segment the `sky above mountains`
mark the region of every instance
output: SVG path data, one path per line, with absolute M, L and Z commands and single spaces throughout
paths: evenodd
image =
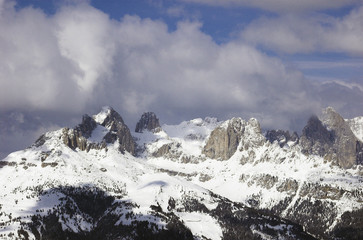
M 0 0 L 0 147 L 1 157 L 10 152 L 30 145 L 42 132 L 65 126 L 73 126 L 80 122 L 83 113 L 95 114 L 105 105 L 109 105 L 119 112 L 132 130 L 141 114 L 146 111 L 154 111 L 163 123 L 176 123 L 198 117 L 213 116 L 223 120 L 236 115 L 245 119 L 255 116 L 264 128 L 276 128 L 301 130 L 310 115 L 319 112 L 323 107 L 332 106 L 346 118 L 363 115 L 363 1 L 359 0 L 255 0 L 188 0 L 166 1 L 160 0 L 84 1 Z

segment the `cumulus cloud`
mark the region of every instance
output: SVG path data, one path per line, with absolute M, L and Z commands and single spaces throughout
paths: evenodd
M 274 18 L 262 18 L 251 23 L 242 33 L 242 38 L 248 42 L 260 45 L 270 49 L 285 53 L 300 53 L 323 52 L 332 52 L 347 53 L 353 55 L 363 56 L 363 48 L 361 47 L 363 40 L 363 6 L 352 10 L 349 14 L 342 18 L 334 18 L 330 16 L 322 15 L 306 16 L 305 14 L 299 15 L 284 15 Z
M 350 6 L 356 4 L 360 2 L 359 0 L 347 0 L 343 1 L 339 0 L 303 0 L 305 1 L 297 0 L 256 0 L 252 1 L 248 0 L 195 0 L 181 0 L 187 2 L 196 3 L 215 6 L 232 7 L 240 6 L 257 8 L 269 11 L 276 12 L 294 12 L 313 11 L 329 9 L 334 9 L 346 6 Z
M 11 143 L 21 142 L 22 146 L 38 132 L 56 126 L 70 125 L 75 117 L 79 118 L 84 113 L 94 114 L 103 105 L 110 105 L 118 110 L 132 129 L 143 111 L 155 111 L 163 123 L 174 123 L 196 117 L 215 116 L 224 119 L 234 116 L 240 116 L 244 118 L 257 117 L 265 128 L 289 128 L 294 129 L 301 127 L 311 113 L 320 109 L 322 104 L 310 82 L 299 71 L 290 68 L 277 58 L 266 55 L 254 47 L 237 40 L 219 45 L 208 35 L 201 31 L 202 23 L 193 21 L 179 22 L 175 30 L 170 31 L 165 23 L 159 20 L 143 19 L 137 16 L 125 16 L 119 20 L 112 20 L 104 13 L 92 7 L 84 2 L 61 7 L 55 14 L 50 16 L 37 9 L 27 8 L 16 10 L 9 4 L 0 5 L 3 9 L 0 16 L 0 81 L 0 110 L 1 116 L 11 115 L 18 123 L 12 132 L 4 132 L 13 136 Z M 37 127 L 32 127 L 28 118 L 9 114 L 14 111 L 40 116 Z M 31 130 L 21 138 L 16 129 L 26 129 L 29 124 Z
M 286 68 L 282 62 L 275 58 L 268 57 L 254 48 L 238 42 L 231 42 L 222 46 L 216 44 L 211 38 L 200 31 L 201 24 L 197 22 L 186 22 L 180 23 L 174 32 L 168 32 L 166 25 L 162 23 L 129 16 L 124 18 L 118 27 L 118 39 L 119 54 L 116 58 L 114 73 L 118 75 L 120 80 L 114 79 L 110 82 L 105 82 L 107 89 L 114 89 L 113 101 L 118 100 L 121 107 L 130 114 L 137 113 L 151 109 L 161 113 L 168 112 L 169 118 L 178 119 L 191 117 L 197 113 L 201 115 L 217 115 L 222 118 L 230 115 L 251 117 L 252 113 L 263 113 L 270 118 L 286 119 L 275 123 L 290 125 L 287 115 L 311 112 L 316 103 L 309 91 L 309 85 L 300 72 Z
M 29 8 L 17 11 L 10 5 L 3 5 L 3 10 L 0 16 L 0 79 L 1 83 L 0 96 L 0 107 L 2 110 L 7 109 L 20 108 L 24 109 L 28 108 L 47 109 L 70 109 L 79 108 L 82 103 L 76 98 L 79 96 L 77 88 L 73 79 L 73 75 L 80 74 L 79 70 L 75 64 L 69 61 L 60 53 L 59 49 L 58 40 L 53 31 L 54 25 L 52 21 L 41 11 Z M 76 101 L 70 101 L 71 98 Z

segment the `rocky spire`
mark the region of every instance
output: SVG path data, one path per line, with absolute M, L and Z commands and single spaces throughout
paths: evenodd
M 329 129 L 334 133 L 335 140 L 334 144 L 334 148 L 336 152 L 338 163 L 338 165 L 344 168 L 351 168 L 353 165 L 358 163 L 360 159 L 361 145 L 359 141 L 354 134 L 351 129 L 348 123 L 344 120 L 342 116 L 337 113 L 333 108 L 329 107 L 323 111 L 322 118 L 323 122 L 327 127 Z
M 261 132 L 260 126 L 257 120 L 252 118 L 248 122 L 240 118 L 234 118 L 227 121 L 212 131 L 202 151 L 203 154 L 208 157 L 213 159 L 226 160 L 233 156 L 237 149 L 240 144 L 242 145 L 242 148 L 248 148 L 249 145 L 254 146 L 261 146 L 266 141 Z
M 151 131 L 154 132 L 159 132 L 161 129 L 159 122 L 159 120 L 153 112 L 147 112 L 143 113 L 140 119 L 136 125 L 135 132 L 141 133 L 145 130 Z
M 127 151 L 133 155 L 135 155 L 136 144 L 134 141 L 129 129 L 125 124 L 122 118 L 115 110 L 110 107 L 104 107 L 100 113 L 91 117 L 85 114 L 82 119 L 82 123 L 77 126 L 73 129 L 65 128 L 63 130 L 63 142 L 68 146 L 73 149 L 79 149 L 83 151 L 88 151 L 91 149 L 97 149 L 106 147 L 107 143 L 113 143 L 118 141 L 119 145 L 119 150 L 122 152 Z M 91 142 L 86 140 L 92 136 L 92 132 L 96 129 L 97 125 L 101 125 L 109 130 L 108 131 L 103 138 L 101 142 Z
M 88 151 L 92 148 L 98 148 L 97 144 L 89 144 L 87 141 L 87 137 L 88 139 L 91 135 L 93 130 L 97 127 L 97 123 L 91 117 L 86 114 L 82 118 L 82 123 L 76 126 L 74 129 L 64 128 L 62 137 L 64 144 L 65 144 L 72 149 L 77 149 L 77 148 L 83 151 Z
M 121 152 L 127 151 L 133 155 L 135 155 L 136 144 L 132 136 L 128 127 L 124 122 L 122 118 L 113 108 L 109 107 L 104 107 L 101 113 L 93 117 L 98 120 L 101 125 L 109 129 L 109 131 L 104 138 L 107 143 L 113 143 L 117 140 L 119 144 L 119 148 Z
M 343 168 L 350 168 L 356 164 L 361 164 L 363 157 L 363 144 L 359 141 L 351 130 L 347 122 L 332 108 L 330 106 L 324 110 L 320 121 L 316 116 L 311 117 L 303 130 L 300 142 L 303 152 L 309 154 L 314 154 L 319 155 Z
M 293 132 L 291 135 L 289 131 L 279 130 L 268 130 L 265 136 L 267 140 L 271 142 L 272 143 L 275 141 L 277 141 L 280 146 L 281 147 L 285 146 L 288 142 L 293 141 L 291 142 L 297 143 L 299 139 L 299 138 L 296 132 Z
M 306 125 L 302 131 L 302 135 L 300 139 L 300 144 L 302 147 L 302 152 L 306 154 L 313 154 L 323 156 L 327 154 L 333 146 L 334 142 L 334 137 L 333 133 L 328 130 L 319 119 L 316 115 L 311 116 Z

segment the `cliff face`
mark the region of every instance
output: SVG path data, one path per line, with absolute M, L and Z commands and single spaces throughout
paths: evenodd
M 349 125 L 334 109 L 329 107 L 323 111 L 323 122 L 333 133 L 335 139 L 334 143 L 333 148 L 336 154 L 336 158 L 339 166 L 346 168 L 351 168 L 355 164 L 360 161 L 361 156 L 360 152 L 362 152 L 361 145 L 360 141 L 357 138 L 352 131 Z
M 62 138 L 64 143 L 73 150 L 78 149 L 82 151 L 88 151 L 91 149 L 99 149 L 107 147 L 107 143 L 114 143 L 117 141 L 119 144 L 119 149 L 122 153 L 126 151 L 133 155 L 135 155 L 136 144 L 131 134 L 129 129 L 124 122 L 122 118 L 116 111 L 111 108 L 107 108 L 102 112 L 93 118 L 87 115 L 83 115 L 82 123 L 75 127 L 74 129 L 64 128 Z M 102 137 L 98 136 L 98 141 L 90 141 L 90 138 L 97 134 L 94 130 L 98 127 L 104 127 Z M 104 115 L 101 119 L 99 115 Z
M 354 134 L 349 125 L 340 115 L 331 108 L 328 108 L 323 111 L 321 122 L 316 116 L 311 117 L 303 130 L 300 142 L 304 153 L 318 155 L 323 157 L 327 160 L 344 168 L 349 168 L 358 163 L 362 162 L 362 144 Z
M 135 155 L 136 144 L 127 125 L 124 122 L 122 118 L 116 111 L 111 108 L 110 107 L 108 111 L 106 117 L 101 124 L 103 126 L 110 130 L 109 131 L 104 137 L 106 143 L 113 143 L 118 140 L 119 146 L 119 150 L 122 152 L 126 151 L 132 154 L 133 155 Z
M 251 145 L 258 146 L 262 145 L 265 141 L 265 138 L 262 136 L 261 131 L 259 124 L 256 119 L 251 119 L 247 122 L 240 118 L 234 118 L 226 122 L 212 131 L 203 149 L 202 153 L 207 157 L 214 159 L 227 160 L 233 156 L 237 149 L 241 143 L 241 148 L 247 148 Z
M 299 139 L 298 134 L 295 132 L 294 131 L 291 135 L 289 131 L 277 130 L 268 130 L 265 136 L 268 141 L 270 141 L 270 143 L 274 143 L 276 140 L 279 144 L 281 148 L 287 144 L 291 143 L 295 144 L 298 143 Z
M 78 148 L 82 151 L 87 151 L 87 152 L 91 149 L 98 149 L 105 148 L 106 144 L 105 142 L 95 143 L 93 143 L 86 140 L 91 137 L 93 130 L 95 130 L 97 126 L 97 124 L 95 120 L 89 116 L 88 115 L 84 115 L 82 119 L 82 123 L 75 127 L 74 129 L 64 128 L 62 137 L 64 144 L 65 144 L 69 147 L 74 150 Z
M 323 125 L 323 123 L 319 120 L 317 116 L 313 116 L 308 120 L 307 124 L 302 131 L 302 135 L 299 142 L 302 147 L 302 152 L 306 154 L 312 154 L 321 156 L 325 156 L 328 152 L 329 153 L 334 143 L 334 134 L 326 129 Z
M 155 132 L 159 132 L 161 129 L 160 125 L 159 120 L 153 112 L 145 112 L 147 113 L 143 113 L 140 119 L 136 125 L 135 132 L 141 133 L 145 130 Z

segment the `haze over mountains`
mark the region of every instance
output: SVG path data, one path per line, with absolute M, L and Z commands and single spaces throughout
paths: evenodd
M 325 109 L 319 117 L 313 115 L 307 122 L 301 134 L 280 130 L 270 130 L 263 133 L 257 119 L 232 118 L 226 121 L 219 121 L 215 118 L 195 119 L 175 125 L 161 125 L 157 116 L 151 112 L 144 113 L 134 127 L 129 128 L 119 113 L 109 107 L 104 107 L 100 113 L 92 116 L 84 115 L 81 123 L 74 128 L 64 128 L 45 133 L 29 148 L 12 153 L 0 162 L 0 180 L 2 184 L 0 194 L 0 237 L 7 239 L 77 239 L 81 238 L 94 239 L 313 239 L 360 239 L 363 235 L 362 225 L 363 195 L 361 186 L 363 181 L 363 117 L 345 120 L 332 108 Z

